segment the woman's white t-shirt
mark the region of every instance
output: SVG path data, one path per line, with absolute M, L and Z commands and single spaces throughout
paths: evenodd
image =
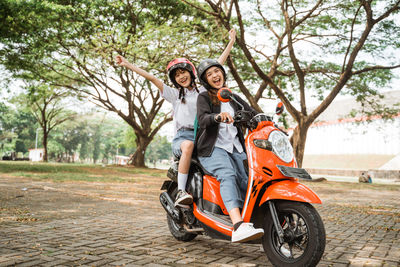
M 222 122 L 219 125 L 219 127 L 218 136 L 216 141 L 215 146 L 223 149 L 230 153 L 233 153 L 233 149 L 236 148 L 239 153 L 243 153 L 243 148 L 241 144 L 237 135 L 238 132 L 236 127 L 231 123 L 229 124 Z M 234 115 L 234 110 L 230 104 L 229 102 L 221 102 L 221 113 L 225 112 L 229 113 L 233 118 Z
M 172 88 L 164 84 L 163 89 L 162 97 L 166 100 L 172 104 L 173 108 L 174 135 L 176 135 L 177 131 L 183 127 L 188 128 L 194 128 L 194 122 L 197 112 L 197 98 L 200 93 L 206 90 L 204 87 L 199 88 L 199 94 L 195 89 L 189 90 L 185 87 L 185 103 L 182 103 L 182 99 L 179 99 L 179 90 L 175 88 Z

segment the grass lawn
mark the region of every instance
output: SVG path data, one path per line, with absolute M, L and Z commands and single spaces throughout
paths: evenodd
M 91 182 L 114 183 L 136 183 L 151 184 L 155 183 L 158 191 L 159 185 L 163 180 L 167 179 L 167 170 L 163 170 L 150 168 L 140 168 L 128 166 L 123 166 L 109 165 L 104 167 L 100 165 L 88 164 L 54 163 L 44 163 L 0 161 L 0 175 L 17 178 L 20 177 L 38 180 L 57 182 Z M 307 184 L 313 188 L 324 187 L 356 189 L 389 190 L 400 190 L 400 185 L 368 184 L 364 184 L 345 182 L 340 182 L 332 181 L 320 183 L 316 182 L 308 182 L 303 180 L 299 182 Z
M 75 181 L 98 182 L 135 182 L 135 176 L 166 177 L 166 170 L 153 169 L 149 168 L 139 168 L 127 166 L 118 166 L 110 165 L 104 167 L 100 165 L 88 164 L 54 163 L 48 163 L 0 161 L 0 173 L 5 174 L 11 177 L 23 177 L 40 180 L 50 180 L 54 182 Z

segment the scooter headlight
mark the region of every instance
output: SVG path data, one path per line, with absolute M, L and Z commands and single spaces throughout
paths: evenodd
M 270 141 L 272 145 L 273 151 L 280 159 L 287 163 L 291 162 L 293 159 L 293 150 L 290 143 L 288 138 L 281 132 L 277 130 L 271 132 L 268 138 L 268 141 Z

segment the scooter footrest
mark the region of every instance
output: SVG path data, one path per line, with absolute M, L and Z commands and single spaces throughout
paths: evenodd
M 204 232 L 204 229 L 202 228 L 188 228 L 185 224 L 184 227 L 185 231 L 190 232 Z
M 206 210 L 201 211 L 203 212 L 213 219 L 231 227 L 233 227 L 233 225 L 229 216 L 228 215 L 224 215 L 216 214 Z
M 283 175 L 289 177 L 297 178 L 301 179 L 312 180 L 312 178 L 306 170 L 302 168 L 295 168 L 281 165 L 277 165 L 277 166 Z

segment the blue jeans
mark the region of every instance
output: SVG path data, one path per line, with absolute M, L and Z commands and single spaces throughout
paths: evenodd
M 232 154 L 223 149 L 215 147 L 210 157 L 199 157 L 200 162 L 206 170 L 214 175 L 220 183 L 220 193 L 225 206 L 229 212 L 234 208 L 240 208 L 243 206 L 246 193 L 248 180 L 247 173 L 242 162 L 247 158 L 245 152 L 239 153 L 235 148 Z
M 171 144 L 173 154 L 177 157 L 179 157 L 182 155 L 181 146 L 182 142 L 186 140 L 193 142 L 194 142 L 194 130 L 192 129 L 187 129 L 181 128 L 181 130 L 180 128 L 172 141 L 172 146 Z

